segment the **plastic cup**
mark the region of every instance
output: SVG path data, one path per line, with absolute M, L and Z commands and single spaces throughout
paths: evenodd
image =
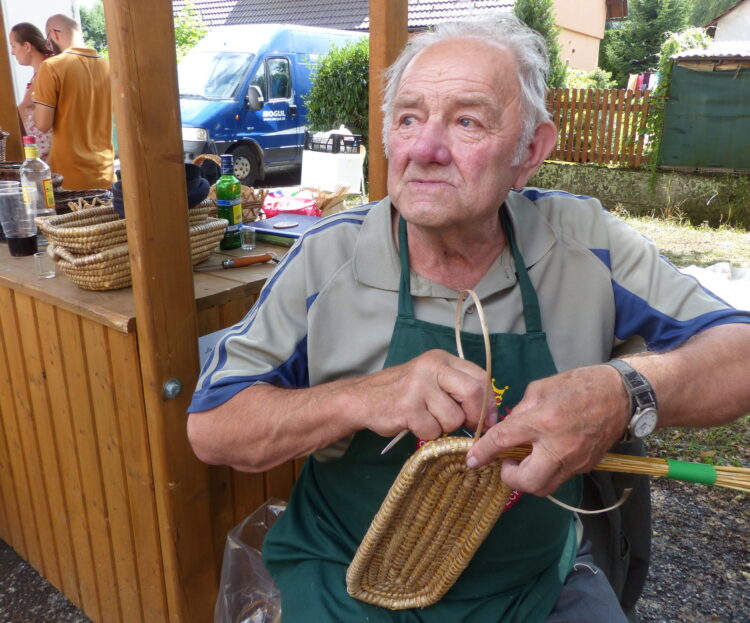
M 38 251 L 37 242 L 37 230 L 34 218 L 34 209 L 32 204 L 24 203 L 23 194 L 20 187 L 8 187 L 0 188 L 0 224 L 7 241 L 11 256 L 25 256 L 32 255 Z
M 34 255 L 35 266 L 37 275 L 40 278 L 54 278 L 56 275 L 56 265 L 54 261 L 47 252 L 43 251 L 41 252 L 36 252 Z
M 246 251 L 254 249 L 256 245 L 255 240 L 255 231 L 254 227 L 246 225 L 242 225 L 240 229 L 241 248 Z

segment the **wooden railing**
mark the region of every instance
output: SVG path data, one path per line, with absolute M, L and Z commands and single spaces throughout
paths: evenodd
M 548 108 L 558 128 L 558 142 L 549 159 L 573 162 L 593 162 L 603 164 L 615 164 L 623 166 L 640 167 L 644 159 L 645 127 L 651 96 L 649 91 L 616 90 L 570 89 L 556 88 L 548 91 Z

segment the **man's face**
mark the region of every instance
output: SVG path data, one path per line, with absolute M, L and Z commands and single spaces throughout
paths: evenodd
M 388 193 L 399 212 L 412 224 L 430 228 L 452 227 L 469 219 L 497 219 L 498 209 L 516 179 L 516 168 L 510 165 L 521 134 L 520 88 L 514 68 L 515 60 L 512 52 L 476 39 L 457 39 L 437 43 L 418 54 L 406 68 L 394 101 L 394 112 L 389 139 Z
M 61 53 L 62 49 L 59 43 L 59 36 L 60 30 L 48 24 L 47 27 L 47 37 L 45 42 L 45 46 L 52 54 L 56 55 Z

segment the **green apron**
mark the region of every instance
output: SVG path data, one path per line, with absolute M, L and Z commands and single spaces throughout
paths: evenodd
M 345 572 L 377 511 L 406 459 L 416 450 L 417 440 L 410 433 L 385 455 L 379 454 L 388 440 L 366 429 L 355 434 L 344 456 L 324 462 L 308 458 L 293 491 L 287 511 L 268 534 L 264 544 L 264 560 L 282 592 L 282 623 L 379 621 L 476 622 L 544 621 L 553 607 L 577 552 L 571 512 L 543 499 L 525 493 L 505 511 L 460 578 L 439 603 L 423 609 L 391 611 L 360 602 L 346 594 Z M 500 211 L 516 267 L 524 308 L 526 334 L 490 334 L 494 383 L 502 413 L 520 401 L 529 382 L 557 373 L 541 325 L 540 307 L 504 209 Z M 454 328 L 416 320 L 411 297 L 406 224 L 402 218 L 398 224 L 401 267 L 398 314 L 384 367 L 399 365 L 435 347 L 456 354 Z M 461 331 L 465 357 L 484 368 L 485 356 L 483 336 Z M 580 478 L 575 478 L 561 486 L 554 496 L 574 506 L 580 499 Z

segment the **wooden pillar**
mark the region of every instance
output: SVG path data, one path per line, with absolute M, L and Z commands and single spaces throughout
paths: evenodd
M 118 134 L 140 358 L 149 439 L 152 455 L 158 519 L 170 621 L 211 621 L 218 582 L 211 540 L 207 468 L 194 457 L 186 437 L 186 411 L 198 374 L 197 326 L 189 245 L 186 192 L 179 109 L 172 4 L 171 0 L 104 0 L 112 77 L 113 100 Z M 173 378 L 182 384 L 182 392 L 175 398 L 164 397 L 164 385 Z
M 387 193 L 387 161 L 384 154 L 382 142 L 382 127 L 383 121 L 381 109 L 382 100 L 383 72 L 396 58 L 406 44 L 408 33 L 408 0 L 370 0 L 369 7 L 370 36 L 369 109 L 369 197 L 371 201 L 382 199 Z
M 9 42 L 5 36 L 6 29 L 2 7 L 0 4 L 0 94 L 0 128 L 10 133 L 6 143 L 6 161 L 19 161 L 24 159 L 23 154 L 19 115 L 16 103 L 10 61 Z

